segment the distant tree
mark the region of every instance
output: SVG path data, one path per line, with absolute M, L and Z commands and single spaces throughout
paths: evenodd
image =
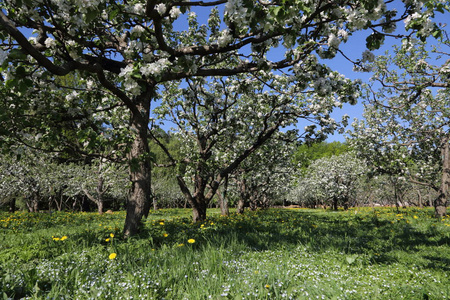
M 294 132 L 277 132 L 275 136 L 245 161 L 232 175 L 232 181 L 236 187 L 240 195 L 237 207 L 237 212 L 242 213 L 246 204 L 249 204 L 250 208 L 254 210 L 259 207 L 266 208 L 276 201 L 282 201 L 286 196 L 291 187 L 291 181 L 292 173 L 295 172 L 295 167 L 291 159 L 295 144 L 293 140 L 296 136 Z
M 367 168 L 364 161 L 356 158 L 355 153 L 349 152 L 343 154 L 329 157 L 325 157 L 312 162 L 306 173 L 298 179 L 297 186 L 291 192 L 290 197 L 291 201 L 300 202 L 304 201 L 312 203 L 316 205 L 331 205 L 336 211 L 339 204 L 347 208 L 354 199 L 362 179 L 365 175 Z
M 436 217 L 442 218 L 446 213 L 447 200 L 449 196 L 448 187 L 450 180 L 450 134 L 449 130 L 450 114 L 449 85 L 448 81 L 450 70 L 448 45 L 448 39 L 440 45 L 446 49 L 433 48 L 429 50 L 426 43 L 411 39 L 403 41 L 402 47 L 394 47 L 394 56 L 382 56 L 369 66 L 375 73 L 373 80 L 383 85 L 378 92 L 369 92 L 364 115 L 366 120 L 353 123 L 352 142 L 363 156 L 371 157 L 374 167 L 387 172 L 394 171 L 395 175 L 406 178 L 415 183 L 431 187 L 439 194 L 434 203 Z M 436 66 L 430 62 L 443 61 L 441 65 Z
M 304 172 L 311 164 L 314 161 L 321 158 L 330 157 L 335 155 L 339 155 L 344 153 L 350 151 L 349 146 L 345 143 L 335 141 L 330 143 L 322 141 L 318 143 L 304 143 L 299 146 L 293 155 L 293 159 L 294 163 L 299 165 Z

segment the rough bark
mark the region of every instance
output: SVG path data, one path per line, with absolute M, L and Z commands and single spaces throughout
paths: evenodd
M 220 193 L 218 189 L 217 194 L 219 199 L 219 203 L 222 217 L 223 216 L 228 216 L 229 214 L 229 209 L 227 197 L 228 183 L 228 174 L 225 178 L 225 180 L 223 190 L 223 194 Z
M 140 231 L 142 218 L 148 215 L 150 209 L 151 197 L 151 165 L 149 160 L 148 131 L 148 125 L 150 105 L 150 99 L 149 95 L 141 95 L 136 101 L 138 105 L 139 114 L 132 113 L 131 118 L 131 125 L 135 135 L 130 151 L 128 155 L 130 179 L 132 184 L 127 204 L 125 224 L 123 233 L 125 237 L 136 235 Z
M 247 189 L 246 180 L 244 179 L 243 178 L 241 182 L 239 182 L 239 186 L 240 198 L 239 198 L 237 206 L 236 211 L 238 214 L 243 214 L 244 212 L 245 205 L 248 200 L 249 195 Z
M 450 180 L 450 162 L 449 143 L 449 139 L 450 138 L 446 137 L 442 140 L 441 145 L 442 169 L 441 186 L 440 184 L 439 195 L 434 201 L 435 213 L 436 218 L 443 218 L 446 214 L 446 206 L 448 195 L 448 187 Z

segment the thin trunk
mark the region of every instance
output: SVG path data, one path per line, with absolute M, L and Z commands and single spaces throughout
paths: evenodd
M 126 216 L 123 233 L 125 237 L 136 235 L 139 231 L 141 227 L 141 222 L 143 217 L 148 215 L 150 209 L 151 197 L 151 165 L 149 159 L 148 132 L 148 125 L 151 95 L 147 93 L 141 96 L 135 101 L 139 101 L 138 110 L 141 114 L 132 113 L 131 120 L 131 124 L 132 128 L 135 133 L 134 141 L 132 142 L 130 151 L 128 155 L 129 169 L 131 185 L 131 189 L 129 193 L 129 198 L 127 203 Z
M 449 140 L 446 136 L 441 143 L 441 148 L 442 168 L 441 187 L 440 185 L 439 195 L 434 202 L 435 214 L 436 218 L 443 218 L 446 214 L 446 205 L 448 194 L 448 186 L 450 179 L 450 163 L 449 144 Z
M 238 201 L 236 212 L 239 214 L 243 214 L 244 213 L 245 201 L 245 200 L 241 198 L 243 197 L 241 197 Z
M 158 210 L 157 202 L 157 198 L 153 195 L 152 194 L 152 199 L 153 209 L 154 211 Z
M 423 203 L 422 196 L 420 190 L 420 189 L 417 190 L 418 196 L 418 204 L 419 208 L 423 208 Z
M 220 194 L 219 190 L 218 192 L 217 190 L 217 195 L 219 196 L 219 200 L 221 212 L 222 217 L 223 216 L 228 216 L 229 214 L 229 209 L 227 197 L 228 183 L 228 174 L 225 178 L 224 186 L 223 190 L 223 194 Z
M 103 196 L 105 192 L 104 187 L 104 180 L 102 176 L 100 175 L 98 179 L 97 190 L 97 199 L 96 203 L 98 208 L 98 212 L 99 214 L 103 214 L 104 198 Z
M 10 213 L 14 213 L 16 210 L 16 198 L 14 197 L 10 200 L 9 207 L 9 211 Z
M 240 197 L 238 201 L 237 208 L 237 213 L 239 214 L 243 214 L 244 212 L 244 208 L 248 198 L 248 193 L 247 189 L 246 180 L 244 179 L 239 183 L 240 193 Z
M 333 210 L 337 211 L 338 209 L 338 199 L 337 197 L 333 197 L 333 201 L 332 206 L 333 204 Z

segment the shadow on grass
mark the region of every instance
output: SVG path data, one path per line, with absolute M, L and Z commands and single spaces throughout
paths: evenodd
M 450 239 L 448 235 L 442 235 L 440 231 L 431 226 L 434 221 L 429 219 L 422 222 L 430 223 L 428 228 L 418 227 L 414 224 L 410 224 L 405 220 L 386 220 L 370 214 L 358 216 L 347 213 L 319 212 L 299 210 L 266 210 L 268 211 L 248 212 L 243 215 L 232 215 L 226 218 L 218 216 L 212 216 L 205 222 L 201 224 L 192 224 L 189 218 L 178 219 L 174 222 L 164 224 L 164 229 L 155 225 L 149 226 L 141 233 L 140 238 L 147 239 L 152 239 L 153 247 L 159 247 L 165 244 L 185 243 L 190 238 L 197 240 L 195 247 L 200 247 L 206 243 L 212 247 L 228 248 L 234 250 L 246 250 L 261 251 L 268 250 L 293 249 L 299 246 L 304 246 L 314 251 L 320 252 L 331 250 L 351 254 L 365 254 L 373 258 L 374 262 L 387 264 L 397 262 L 402 258 L 397 254 L 393 256 L 389 253 L 402 253 L 406 256 L 414 253 L 422 258 L 422 266 L 426 268 L 448 269 L 450 258 L 450 251 L 433 251 L 435 255 L 426 257 L 421 253 L 443 246 L 450 246 Z M 169 235 L 165 238 L 160 232 L 164 232 Z

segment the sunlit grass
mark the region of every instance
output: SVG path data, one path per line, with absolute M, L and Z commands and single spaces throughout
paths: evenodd
M 151 213 L 145 224 L 145 228 L 139 237 L 124 240 L 121 233 L 125 215 L 123 211 L 100 215 L 93 213 L 0 213 L 0 291 L 6 298 L 103 299 L 354 299 L 450 299 L 450 219 L 435 220 L 431 209 L 355 208 L 348 211 L 334 211 L 294 209 L 273 209 L 223 217 L 215 210 L 211 210 L 207 220 L 201 223 L 191 223 L 190 210 L 161 210 Z

